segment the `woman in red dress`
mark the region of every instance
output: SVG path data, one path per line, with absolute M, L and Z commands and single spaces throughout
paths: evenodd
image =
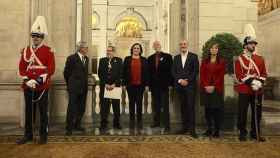
M 208 57 L 202 61 L 202 63 L 200 69 L 200 88 L 202 93 L 201 98 L 202 103 L 205 107 L 205 117 L 208 129 L 207 130 L 204 134 L 206 136 L 220 137 L 220 127 L 222 120 L 222 115 L 224 103 L 224 99 L 223 95 L 224 91 L 224 84 L 225 66 L 225 62 L 219 55 L 219 50 L 218 45 L 217 43 L 213 43 L 210 48 Z M 214 132 L 212 128 L 212 127 L 214 121 Z

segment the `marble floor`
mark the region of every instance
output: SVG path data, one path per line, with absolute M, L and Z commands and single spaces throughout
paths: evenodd
M 177 134 L 180 129 L 180 124 L 171 124 L 171 127 L 169 131 L 166 131 L 162 128 L 151 128 L 150 125 L 152 124 L 145 122 L 142 129 L 130 129 L 128 123 L 122 123 L 122 129 L 120 130 L 113 129 L 111 125 L 107 126 L 110 128 L 104 132 L 100 132 L 98 124 L 84 124 L 85 130 L 86 131 L 82 132 L 74 131 L 73 134 L 78 136 L 87 135 L 85 136 L 93 135 L 91 136 L 98 135 L 118 136 L 125 135 L 172 135 Z M 263 113 L 262 126 L 262 131 L 263 135 L 267 135 L 269 136 L 276 135 L 276 136 L 280 135 L 280 101 L 264 101 Z M 23 135 L 23 128 L 21 128 L 16 124 L 0 124 L 0 136 L 11 135 Z M 49 136 L 60 136 L 65 135 L 64 124 L 55 124 L 50 126 L 49 131 Z M 226 129 L 221 132 L 221 135 L 237 135 L 238 131 L 236 129 Z M 197 131 L 198 135 L 202 135 L 206 127 L 197 125 Z

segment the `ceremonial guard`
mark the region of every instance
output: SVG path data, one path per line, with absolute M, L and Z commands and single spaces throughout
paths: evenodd
M 44 16 L 37 16 L 36 20 L 31 29 L 32 45 L 27 47 L 22 50 L 19 65 L 19 73 L 23 80 L 22 87 L 24 91 L 25 105 L 25 128 L 24 137 L 17 140 L 16 144 L 24 144 L 28 142 L 33 140 L 35 121 L 36 108 L 39 108 L 40 116 L 40 128 L 39 133 L 40 137 L 39 144 L 43 144 L 47 143 L 48 129 L 48 90 L 50 86 L 50 80 L 52 75 L 54 74 L 55 68 L 54 54 L 50 47 L 49 47 L 42 42 L 47 35 L 47 29 Z
M 261 118 L 262 108 L 263 85 L 266 79 L 267 75 L 264 59 L 260 56 L 255 53 L 255 48 L 257 44 L 256 40 L 249 36 L 244 39 L 244 51 L 238 58 L 235 62 L 235 72 L 236 78 L 238 83 L 236 84 L 235 88 L 239 95 L 238 108 L 239 106 L 238 115 L 238 127 L 240 131 L 239 141 L 246 141 L 247 132 L 246 127 L 248 106 L 250 105 L 251 109 L 251 126 L 250 137 L 259 141 L 265 141 L 265 139 L 260 136 L 260 122 Z

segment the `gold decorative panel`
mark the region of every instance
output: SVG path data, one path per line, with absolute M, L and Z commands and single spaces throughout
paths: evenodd
M 280 8 L 280 0 L 259 0 L 258 5 L 258 13 L 259 15 L 263 15 L 272 11 L 278 8 Z

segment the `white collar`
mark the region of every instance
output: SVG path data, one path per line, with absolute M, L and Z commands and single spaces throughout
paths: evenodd
M 186 57 L 187 56 L 189 51 L 188 52 L 188 49 L 186 53 L 181 53 L 183 52 L 180 53 L 182 57 Z
M 250 51 L 244 51 L 244 56 L 248 58 L 251 58 L 253 54 L 253 53 L 248 52 Z
M 83 61 L 83 57 L 86 55 L 81 54 L 79 51 L 77 52 L 81 60 L 82 61 Z

